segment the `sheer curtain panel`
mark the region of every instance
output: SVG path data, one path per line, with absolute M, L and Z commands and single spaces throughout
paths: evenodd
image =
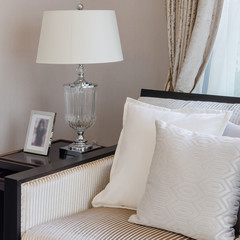
M 208 94 L 232 96 L 240 96 L 240 29 L 239 25 L 240 21 L 240 0 L 225 0 L 223 8 L 222 15 L 215 43 L 212 52 L 211 57 L 203 74 L 194 92 Z

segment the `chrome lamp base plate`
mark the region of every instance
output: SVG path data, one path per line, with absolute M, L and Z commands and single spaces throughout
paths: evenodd
M 71 146 L 74 144 L 70 144 L 70 145 L 63 147 L 61 147 L 59 151 L 60 151 L 60 158 L 67 158 L 69 155 L 69 157 L 76 156 L 98 149 L 102 148 L 104 147 L 96 144 L 87 144 L 88 148 L 83 148 L 85 149 L 79 148 L 81 149 Z
M 93 147 L 93 145 L 89 144 L 84 144 L 84 146 L 79 146 L 76 144 L 73 143 L 67 146 L 69 150 L 74 151 L 80 152 L 81 153 L 91 150 Z

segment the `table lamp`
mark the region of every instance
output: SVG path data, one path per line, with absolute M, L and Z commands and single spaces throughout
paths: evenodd
M 96 119 L 96 91 L 97 85 L 85 81 L 84 74 L 84 69 L 83 64 L 104 63 L 122 61 L 123 59 L 115 11 L 109 10 L 83 10 L 83 4 L 78 4 L 78 10 L 48 11 L 44 12 L 36 62 L 48 64 L 78 64 L 77 72 L 78 76 L 77 80 L 73 83 L 64 85 L 65 109 L 65 118 L 70 127 L 77 131 L 78 137 L 73 143 L 68 146 L 69 149 L 74 151 L 83 152 L 92 148 L 92 144 L 87 144 L 87 140 L 83 136 L 85 130 L 93 125 Z

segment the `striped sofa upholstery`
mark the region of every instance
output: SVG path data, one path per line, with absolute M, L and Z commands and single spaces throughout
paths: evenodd
M 23 236 L 30 229 L 36 226 L 50 222 L 63 217 L 70 216 L 85 210 L 91 207 L 91 202 L 94 196 L 104 188 L 109 181 L 110 170 L 112 165 L 113 155 L 96 161 L 85 164 L 59 172 L 21 184 L 21 235 Z
M 231 118 L 230 121 L 235 124 L 240 125 L 240 104 L 227 103 L 219 102 L 199 101 L 184 100 L 176 99 L 164 98 L 144 97 L 139 97 L 139 99 L 138 100 L 146 103 L 158 106 L 165 107 L 171 109 L 180 109 L 184 108 L 197 109 L 206 109 L 223 110 L 232 111 L 233 113 Z
M 128 218 L 136 211 L 124 209 L 104 208 L 93 208 L 69 217 L 63 218 L 44 224 L 32 228 L 23 235 L 22 239 L 27 240 L 41 240 L 45 239 L 54 240 L 68 240 L 72 239 L 91 240 L 136 240 L 182 240 L 191 239 L 186 237 L 159 229 L 137 225 L 128 222 Z
M 91 202 L 94 196 L 103 189 L 109 180 L 110 170 L 112 163 L 113 155 L 96 161 L 69 169 L 41 178 L 30 181 L 22 184 L 21 189 L 21 240 L 75 240 L 79 239 L 83 240 L 87 239 L 92 240 L 113 240 L 117 239 L 128 240 L 144 239 L 149 240 L 166 239 L 181 240 L 189 238 L 162 230 L 138 225 L 128 222 L 128 218 L 136 211 L 124 209 L 104 208 L 91 208 Z

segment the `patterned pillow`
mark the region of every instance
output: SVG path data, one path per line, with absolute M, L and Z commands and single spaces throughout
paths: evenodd
M 233 240 L 235 236 L 233 227 L 236 223 L 240 197 L 240 138 L 222 137 L 193 132 L 166 123 L 161 121 L 156 121 L 156 144 L 152 162 L 144 195 L 137 210 L 137 215 L 132 215 L 129 220 L 130 222 L 159 228 L 179 233 L 196 239 L 207 240 L 219 239 L 224 240 Z

